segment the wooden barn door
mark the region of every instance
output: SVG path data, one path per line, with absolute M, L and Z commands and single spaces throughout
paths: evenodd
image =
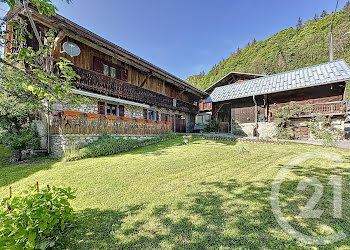
M 309 137 L 309 128 L 305 126 L 300 126 L 302 127 L 295 127 L 293 128 L 294 134 L 295 137 L 297 138 L 304 139 L 308 139 Z
M 186 133 L 186 119 L 182 119 L 182 117 L 177 115 L 175 117 L 175 132 L 178 133 Z

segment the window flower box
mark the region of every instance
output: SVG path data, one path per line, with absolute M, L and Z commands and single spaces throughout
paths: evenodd
M 137 118 L 135 119 L 137 123 L 138 122 L 142 123 L 146 120 L 145 119 L 141 119 Z
M 157 121 L 157 124 L 164 124 L 166 122 L 162 121 Z
M 72 111 L 67 110 L 63 111 L 63 114 L 66 116 L 80 116 L 80 112 L 76 111 Z
M 147 123 L 153 124 L 155 122 L 152 120 L 146 120 Z
M 122 117 L 120 118 L 124 121 L 132 121 L 132 118 L 128 117 Z
M 116 120 L 119 118 L 117 116 L 111 115 L 105 115 L 106 119 L 111 120 Z
M 89 118 L 97 119 L 100 118 L 100 114 L 88 113 L 86 113 L 86 116 Z
M 172 122 L 166 122 L 167 125 L 172 125 Z

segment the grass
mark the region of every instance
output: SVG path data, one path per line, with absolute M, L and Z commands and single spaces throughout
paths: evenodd
M 281 186 L 281 198 L 282 212 L 296 229 L 310 235 L 329 235 L 342 228 L 346 233 L 350 231 L 349 166 L 350 152 L 338 149 L 296 144 L 284 145 L 273 145 L 227 142 L 195 139 L 190 145 L 183 145 L 182 139 L 175 139 L 114 156 L 82 160 L 74 162 L 62 162 L 45 159 L 29 164 L 10 165 L 3 162 L 0 168 L 0 197 L 8 196 L 8 188 L 10 184 L 17 192 L 38 181 L 42 185 L 70 186 L 76 189 L 77 198 L 73 202 L 75 213 L 75 222 L 72 229 L 65 235 L 58 248 L 79 249 L 150 248 L 191 248 L 195 249 L 212 248 L 307 248 L 310 247 L 292 238 L 279 227 L 272 213 L 270 203 L 271 184 L 279 169 L 291 159 L 301 153 L 316 150 L 325 150 L 339 153 L 345 157 L 345 163 L 334 163 L 323 160 L 311 160 L 296 167 Z M 320 219 L 301 219 L 296 216 L 313 193 L 314 187 L 309 187 L 304 191 L 297 191 L 296 187 L 302 178 L 316 176 L 324 185 L 324 195 L 316 207 L 325 211 Z M 343 176 L 343 219 L 333 219 L 333 198 L 332 187 L 326 185 L 331 175 Z M 350 248 L 350 240 L 347 238 L 330 246 Z M 247 150 L 242 153 L 241 146 Z

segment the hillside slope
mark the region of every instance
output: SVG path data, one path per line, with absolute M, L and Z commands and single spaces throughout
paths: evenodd
M 318 20 L 307 21 L 304 25 L 298 28 L 291 28 L 285 29 L 265 40 L 249 44 L 245 47 L 213 67 L 206 75 L 201 74 L 189 77 L 185 80 L 202 89 L 205 89 L 227 74 L 232 71 L 255 73 L 272 74 L 320 63 L 325 62 L 329 60 L 329 29 L 334 18 L 334 30 L 333 34 L 334 40 L 334 59 L 344 58 L 349 64 L 350 60 L 350 35 L 343 36 L 345 33 L 350 31 L 350 10 L 342 10 Z

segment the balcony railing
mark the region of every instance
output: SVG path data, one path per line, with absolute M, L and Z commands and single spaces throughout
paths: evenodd
M 91 91 L 96 93 L 110 96 L 129 100 L 133 101 L 166 108 L 180 111 L 193 113 L 197 113 L 198 107 L 196 106 L 181 100 L 176 100 L 176 108 L 173 103 L 173 99 L 164 95 L 142 88 L 120 80 L 115 79 L 93 71 L 88 70 L 73 66 L 73 68 L 76 72 L 81 78 L 76 81 L 75 86 L 80 89 Z
M 312 112 L 309 113 L 315 114 L 328 115 L 341 114 L 345 114 L 345 109 L 346 107 L 345 102 L 341 101 L 336 101 L 338 102 L 321 103 L 317 104 L 310 104 L 311 109 L 312 107 Z
M 344 101 L 337 101 L 333 102 L 322 103 L 310 104 L 300 104 L 305 107 L 305 111 L 299 114 L 294 116 L 294 118 L 305 117 L 309 117 L 319 115 L 344 115 L 346 111 L 346 105 Z M 271 108 L 273 115 L 277 107 L 276 105 L 272 105 Z
M 59 134 L 63 135 L 66 134 L 75 135 L 90 134 L 88 135 L 111 134 L 136 135 L 152 135 L 168 133 L 171 129 L 171 122 L 159 122 L 144 120 L 142 119 L 122 118 L 114 116 L 102 116 L 95 114 L 87 114 L 71 111 L 72 114 L 66 115 L 64 114 L 52 116 L 50 123 L 50 130 L 51 134 Z

